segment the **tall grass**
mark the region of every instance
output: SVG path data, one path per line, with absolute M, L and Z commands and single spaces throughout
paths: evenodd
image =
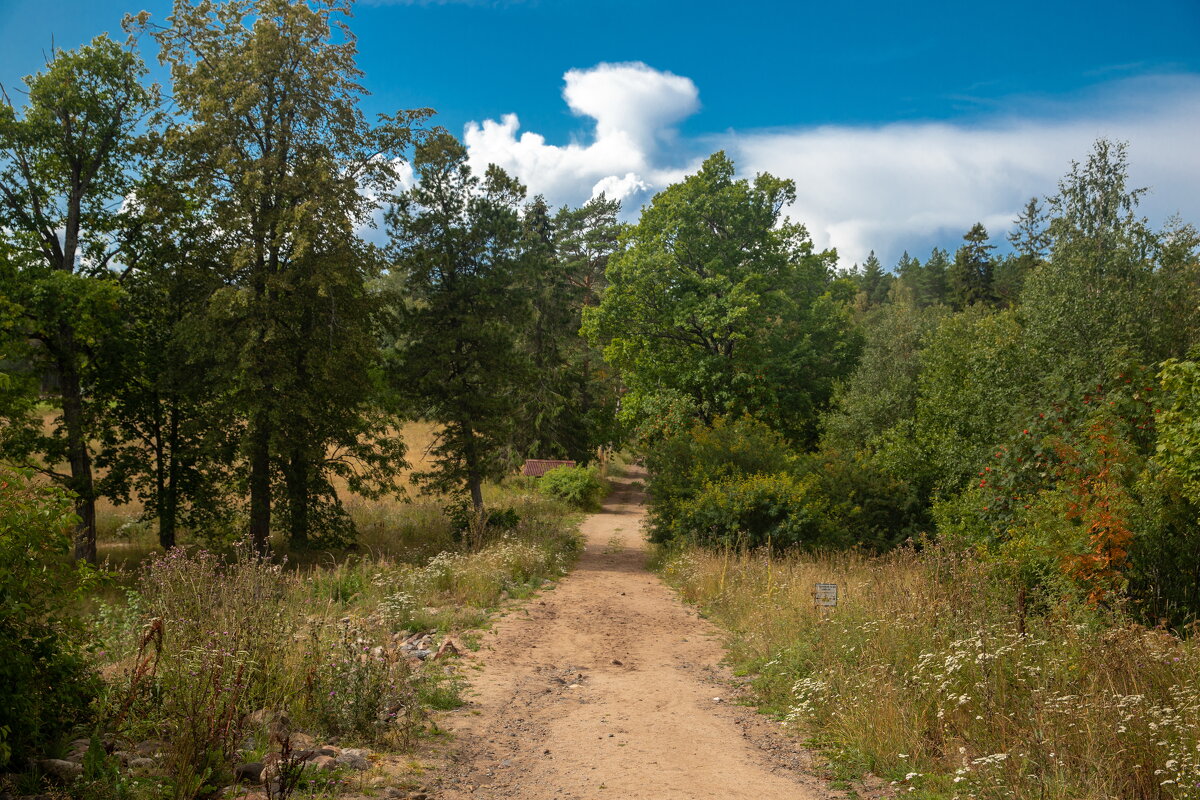
M 100 716 L 102 733 L 128 743 L 160 738 L 165 744 L 164 778 L 173 798 L 190 800 L 230 781 L 235 761 L 252 761 L 281 746 L 281 732 L 253 720 L 286 709 L 289 730 L 387 749 L 406 749 L 421 734 L 431 711 L 456 704 L 459 678 L 447 662 L 430 657 L 447 636 L 481 625 L 504 597 L 525 595 L 566 572 L 579 549 L 578 515 L 569 507 L 516 486 L 488 488 L 492 502 L 514 509 L 518 523 L 468 547 L 455 539 L 439 504 L 433 500 L 381 502 L 354 508 L 365 534 L 355 552 L 305 553 L 302 561 L 260 559 L 243 547 L 219 553 L 189 544 L 166 553 L 147 550 L 140 565 L 124 567 L 123 594 L 111 593 L 91 606 L 99 666 L 108 686 Z
M 1200 798 L 1200 645 L 1133 624 L 1116 614 L 1063 606 L 1042 607 L 1037 615 L 1020 614 L 1008 591 L 980 564 L 931 547 L 921 554 L 907 549 L 874 559 L 855 553 L 779 558 L 768 554 L 684 550 L 659 554 L 660 569 L 688 600 L 697 603 L 730 633 L 731 661 L 753 675 L 760 702 L 828 752 L 837 774 L 876 773 L 917 797 L 1097 799 Z M 836 609 L 825 613 L 813 604 L 814 583 L 837 583 L 841 592 Z

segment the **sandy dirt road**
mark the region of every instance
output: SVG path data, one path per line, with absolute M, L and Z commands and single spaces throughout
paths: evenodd
M 644 569 L 641 492 L 629 482 L 642 476 L 635 474 L 619 484 L 602 511 L 584 521 L 586 548 L 576 569 L 558 585 L 497 622 L 474 659 L 482 671 L 466 670 L 473 689 L 468 705 L 442 721 L 455 735 L 455 758 L 433 795 L 440 798 L 514 798 L 570 800 L 601 798 L 725 798 L 810 800 L 841 795 L 823 790 L 821 781 L 806 774 L 808 755 L 766 718 L 729 701 L 731 678 L 719 664 L 722 652 L 715 628 L 679 601 L 668 587 Z

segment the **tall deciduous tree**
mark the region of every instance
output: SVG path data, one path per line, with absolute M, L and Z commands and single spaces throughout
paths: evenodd
M 114 326 L 120 292 L 110 268 L 123 249 L 126 226 L 121 202 L 132 186 L 138 127 L 156 103 L 155 92 L 141 83 L 146 71 L 137 55 L 103 35 L 75 51 L 54 51 L 45 71 L 27 79 L 28 103 L 19 114 L 6 92 L 0 105 L 0 228 L 11 241 L 12 271 L 4 291 L 21 309 L 9 331 L 21 352 L 10 352 L 26 364 L 24 383 L 36 393 L 43 376 L 57 396 L 61 412 L 48 432 L 30 402 L 31 394 L 3 411 L 6 419 L 3 447 L 7 456 L 25 460 L 73 491 L 80 520 L 75 543 L 75 557 L 95 561 L 95 484 L 91 441 L 98 431 L 98 410 L 92 402 L 90 369 L 95 346 Z
M 232 455 L 240 427 L 216 373 L 218 348 L 211 346 L 224 332 L 214 329 L 208 310 L 209 299 L 222 288 L 219 236 L 200 213 L 204 203 L 186 181 L 177 179 L 175 160 L 164 154 L 150 162 L 129 202 L 137 233 L 123 258 L 122 318 L 118 333 L 100 350 L 97 390 L 111 420 L 97 464 L 105 471 L 100 486 L 105 495 L 124 502 L 134 494 L 142 501 L 144 518 L 157 521 L 160 545 L 167 550 L 175 545 L 177 529 L 182 526 L 202 535 L 225 530 L 230 507 Z
M 369 370 L 377 353 L 373 344 L 374 304 L 366 286 L 381 264 L 355 234 L 356 227 L 369 223 L 379 195 L 396 184 L 401 157 L 426 111 L 401 112 L 372 126 L 361 113 L 355 38 L 345 24 L 350 4 L 341 0 L 236 0 L 225 2 L 177 0 L 166 27 L 153 29 L 174 82 L 174 98 L 181 115 L 168 140 L 206 199 L 205 214 L 221 234 L 227 286 L 212 301 L 213 312 L 229 332 L 224 364 L 236 411 L 246 421 L 242 448 L 248 484 L 250 534 L 257 548 L 265 550 L 272 525 L 272 500 L 277 484 L 286 502 L 285 516 L 292 541 L 303 544 L 322 522 L 344 521 L 327 477 L 332 468 L 354 471 L 359 458 L 328 458 L 368 442 L 366 451 L 387 460 L 398 451 L 380 422 L 371 422 Z M 387 472 L 370 468 L 368 476 L 381 477 Z
M 527 288 L 522 281 L 524 232 L 520 212 L 525 188 L 493 164 L 481 178 L 471 171 L 465 148 L 449 134 L 438 134 L 418 146 L 414 160 L 418 184 L 397 198 L 387 217 L 392 243 L 390 252 L 397 277 L 405 292 L 402 302 L 395 308 L 396 342 L 390 381 L 411 415 L 437 423 L 433 468 L 417 477 L 431 490 L 468 493 L 477 517 L 483 514 L 482 482 L 507 471 L 507 454 L 514 441 L 520 403 L 530 382 L 529 353 L 520 346 L 530 320 Z
M 707 159 L 699 172 L 657 194 L 625 239 L 623 250 L 608 264 L 608 286 L 598 306 L 585 311 L 585 329 L 592 340 L 605 346 L 605 357 L 620 370 L 629 390 L 622 409 L 635 423 L 665 403 L 684 402 L 702 419 L 748 412 L 763 419 L 794 441 L 809 441 L 815 431 L 816 412 L 828 399 L 834 379 L 846 369 L 854 345 L 838 305 L 823 297 L 831 278 L 832 253 L 816 253 L 803 227 L 782 219 L 782 208 L 795 197 L 793 183 L 762 173 L 752 181 L 734 178 L 734 164 L 721 152 Z

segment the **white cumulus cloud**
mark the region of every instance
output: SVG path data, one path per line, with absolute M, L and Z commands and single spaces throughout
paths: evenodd
M 980 220 L 996 237 L 1006 231 L 1029 197 L 1052 194 L 1073 160 L 1084 161 L 1098 136 L 1129 142 L 1131 184 L 1151 188 L 1142 209 L 1158 222 L 1174 212 L 1200 224 L 1200 209 L 1193 188 L 1200 179 L 1200 148 L 1187 144 L 1200 128 L 1200 79 L 1127 81 L 1109 88 L 1107 96 L 1087 107 L 1059 108 L 1051 118 L 1007 115 L 970 124 L 914 123 L 867 127 L 834 126 L 800 130 L 735 133 L 721 142 L 743 173 L 766 171 L 795 180 L 798 198 L 788 213 L 806 224 L 818 247 L 836 246 L 843 263 L 860 262 L 874 248 L 891 264 L 905 247 L 922 256 L 936 241 L 952 248 L 973 223 Z
M 680 179 L 713 150 L 725 148 L 743 175 L 767 172 L 796 181 L 797 200 L 787 213 L 807 226 L 818 247 L 837 247 L 842 264 L 860 263 L 873 248 L 886 264 L 893 264 L 904 248 L 921 257 L 935 244 L 953 248 L 971 224 L 981 220 L 998 241 L 1029 197 L 1051 195 L 1073 159 L 1084 160 L 1097 136 L 1128 141 L 1132 185 L 1151 187 L 1142 207 L 1155 223 L 1174 213 L 1200 224 L 1200 150 L 1193 141 L 1200 126 L 1200 75 L 1134 77 L 1102 85 L 1085 96 L 1055 102 L 1016 97 L 989 116 L 954 122 L 928 122 L 737 131 L 694 139 L 680 139 L 674 126 L 699 109 L 699 91 L 690 79 L 637 63 L 603 64 L 565 73 L 563 99 L 574 113 L 596 121 L 589 141 L 555 145 L 534 131 L 521 132 L 517 114 L 467 125 L 464 139 L 475 167 L 497 163 L 554 203 L 579 203 L 601 192 L 624 201 L 627 218 L 653 193 Z
M 650 189 L 663 187 L 685 174 L 664 157 L 664 146 L 674 139 L 673 125 L 699 109 L 699 93 L 692 80 L 636 63 L 602 64 L 587 70 L 569 70 L 564 76 L 563 98 L 574 114 L 595 120 L 594 133 L 589 143 L 548 144 L 543 136 L 533 132 L 521 132 L 517 114 L 506 114 L 498 121 L 469 122 L 463 134 L 473 168 L 478 170 L 493 162 L 526 182 L 532 194 L 543 194 L 553 203 L 578 202 L 602 191 L 613 197 L 628 201 Z

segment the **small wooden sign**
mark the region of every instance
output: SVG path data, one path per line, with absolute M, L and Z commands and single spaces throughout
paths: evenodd
M 836 607 L 838 599 L 838 588 L 837 584 L 827 583 L 817 583 L 813 595 L 815 605 L 821 607 Z

